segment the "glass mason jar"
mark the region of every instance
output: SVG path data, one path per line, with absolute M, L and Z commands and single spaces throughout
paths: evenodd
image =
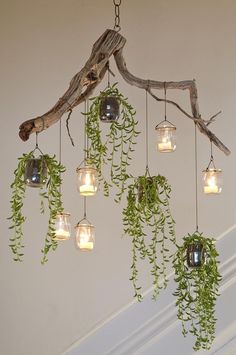
M 85 219 L 84 219 L 78 223 L 75 228 L 76 230 L 76 239 L 75 237 L 76 242 L 76 246 L 79 250 L 84 251 L 92 251 L 94 247 L 95 239 L 95 229 L 93 225 L 88 221 Z
M 221 193 L 222 189 L 222 171 L 221 169 L 209 168 L 203 171 L 203 190 L 205 194 L 217 194 Z
M 164 120 L 155 127 L 155 129 L 157 133 L 157 150 L 160 152 L 166 153 L 175 151 L 176 147 L 176 128 L 173 124 L 166 120 Z
M 88 165 L 83 166 L 85 167 L 79 167 L 76 169 L 77 175 L 78 173 L 77 180 L 77 188 L 80 195 L 85 196 L 92 196 L 96 194 L 98 189 L 98 174 L 97 169 L 93 167 Z
M 117 98 L 116 97 L 108 96 L 106 97 L 101 98 L 100 107 L 100 120 L 103 122 L 112 122 L 116 121 L 119 117 L 119 102 Z
M 55 235 L 54 240 L 61 241 L 67 240 L 69 239 L 71 235 L 71 230 L 70 215 L 71 214 L 62 212 L 63 213 L 59 213 L 56 215 L 55 224 Z
M 187 246 L 187 263 L 188 267 L 198 267 L 202 266 L 205 262 L 207 260 L 205 260 L 206 258 L 203 246 L 204 245 L 200 242 L 195 242 Z
M 34 187 L 42 187 L 45 183 L 47 179 L 47 170 L 46 161 L 42 158 L 30 158 L 26 163 L 25 171 L 24 176 L 24 181 L 27 186 Z

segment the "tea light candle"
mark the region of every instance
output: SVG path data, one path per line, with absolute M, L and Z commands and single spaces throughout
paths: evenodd
M 97 189 L 97 187 L 93 185 L 81 185 L 79 188 L 80 193 L 88 195 L 96 193 Z
M 70 238 L 70 234 L 69 231 L 67 231 L 63 229 L 59 229 L 55 231 L 55 235 L 54 239 L 57 240 L 66 240 Z
M 158 143 L 158 150 L 161 151 L 170 151 L 172 150 L 172 146 L 171 142 L 160 142 L 162 143 Z
M 204 193 L 208 194 L 211 193 L 218 193 L 220 192 L 218 186 L 214 185 L 210 186 L 204 186 Z
M 79 249 L 80 247 L 81 251 L 86 251 L 93 250 L 94 246 L 94 243 L 92 242 L 80 242 Z

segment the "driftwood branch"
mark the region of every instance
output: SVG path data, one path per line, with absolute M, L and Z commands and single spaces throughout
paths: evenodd
M 59 120 L 64 114 L 78 105 L 91 95 L 93 91 L 103 78 L 108 68 L 109 59 L 113 54 L 120 73 L 126 82 L 139 88 L 147 90 L 152 97 L 158 101 L 165 101 L 159 98 L 153 93 L 152 89 L 159 89 L 163 90 L 165 85 L 167 89 L 189 90 L 192 115 L 188 113 L 176 103 L 170 100 L 166 100 L 167 103 L 173 105 L 178 109 L 187 117 L 193 120 L 196 124 L 200 132 L 207 136 L 215 145 L 227 155 L 230 155 L 230 150 L 209 130 L 207 126 L 214 121 L 215 118 L 219 113 L 213 116 L 208 120 L 202 119 L 199 111 L 197 89 L 195 80 L 188 80 L 176 82 L 165 82 L 141 79 L 133 75 L 128 70 L 123 55 L 123 48 L 126 42 L 125 38 L 117 32 L 113 30 L 106 30 L 102 36 L 97 40 L 93 46 L 91 55 L 82 70 L 73 77 L 71 81 L 68 89 L 62 97 L 57 102 L 54 107 L 43 115 L 29 120 L 21 124 L 19 134 L 22 140 L 26 141 L 33 132 L 40 132 L 48 128 Z

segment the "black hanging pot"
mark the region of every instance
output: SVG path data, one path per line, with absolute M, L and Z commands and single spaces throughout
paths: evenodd
M 45 160 L 42 158 L 32 158 L 27 161 L 25 169 L 24 180 L 26 185 L 32 187 L 42 187 L 46 181 L 47 179 L 47 168 Z
M 153 178 L 151 177 L 146 177 L 146 185 L 144 188 L 144 184 L 140 182 L 138 186 L 138 201 L 140 204 L 143 200 L 147 198 L 147 201 L 145 202 L 152 203 L 152 196 L 150 196 L 149 191 L 152 188 L 153 184 Z
M 187 263 L 188 267 L 193 267 L 193 268 L 197 267 L 201 267 L 205 262 L 206 257 L 203 245 L 201 242 L 193 242 L 193 243 L 188 245 L 186 253 L 187 253 Z
M 119 102 L 117 98 L 116 97 L 108 96 L 106 97 L 101 98 L 100 107 L 100 120 L 103 122 L 109 122 L 111 123 L 119 119 Z

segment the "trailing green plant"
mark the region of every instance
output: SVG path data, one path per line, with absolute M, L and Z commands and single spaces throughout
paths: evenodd
M 210 349 L 212 343 L 215 337 L 215 326 L 216 322 L 215 311 L 215 306 L 216 300 L 219 295 L 218 289 L 221 276 L 218 270 L 218 260 L 217 262 L 218 253 L 214 244 L 214 239 L 204 237 L 202 233 L 195 232 L 184 237 L 182 246 L 179 246 L 174 259 L 175 281 L 179 284 L 174 294 L 177 298 L 176 305 L 178 308 L 177 318 L 182 322 L 182 332 L 185 337 L 189 331 L 196 339 L 193 349 L 196 351 L 202 349 Z M 204 259 L 200 266 L 191 268 L 187 263 L 187 253 L 188 247 L 197 243 L 201 243 L 204 255 Z
M 171 262 L 172 256 L 170 252 L 170 244 L 176 244 L 174 227 L 175 223 L 171 215 L 169 203 L 171 188 L 166 178 L 160 175 L 151 177 L 146 175 L 136 178 L 133 183 L 128 186 L 127 205 L 123 212 L 124 233 L 132 238 L 132 248 L 131 279 L 135 292 L 134 296 L 138 301 L 142 300 L 141 288 L 138 284 L 138 259 L 147 259 L 151 266 L 151 273 L 153 280 L 153 299 L 156 299 L 161 289 L 166 288 L 167 284 L 167 279 L 166 268 L 168 263 Z
M 87 152 L 89 162 L 95 166 L 98 171 L 99 176 L 99 180 L 103 187 L 104 195 L 109 197 L 109 188 L 114 185 L 118 188 L 118 192 L 116 196 L 116 202 L 120 201 L 122 195 L 125 189 L 125 184 L 128 177 L 127 168 L 130 164 L 131 154 L 134 150 L 134 146 L 136 143 L 136 139 L 139 133 L 136 129 L 137 123 L 134 119 L 136 112 L 116 86 L 118 84 L 115 84 L 101 92 L 98 96 L 90 99 L 92 103 L 87 114 L 86 132 L 90 142 Z M 120 107 L 120 115 L 118 120 L 109 124 L 109 131 L 103 140 L 102 134 L 102 130 L 100 126 L 100 107 L 102 98 L 110 96 L 108 97 L 114 97 L 118 100 Z M 109 165 L 110 178 L 106 178 L 104 170 L 105 165 Z
M 61 173 L 65 171 L 65 167 L 56 161 L 55 156 L 50 157 L 49 155 L 41 155 L 39 158 L 46 163 L 48 175 L 46 183 L 39 189 L 41 198 L 41 213 L 44 213 L 43 200 L 48 200 L 49 214 L 48 228 L 44 246 L 42 250 L 43 256 L 41 262 L 43 264 L 48 260 L 47 255 L 50 249 L 55 250 L 57 246 L 57 243 L 54 239 L 55 235 L 55 230 L 54 226 L 55 222 L 56 214 L 63 211 L 60 189 L 59 188 L 61 184 Z M 24 176 L 27 162 L 34 157 L 34 151 L 27 154 L 23 154 L 23 156 L 18 158 L 19 162 L 17 168 L 14 172 L 14 180 L 11 185 L 12 192 L 11 205 L 11 216 L 7 219 L 11 219 L 12 225 L 8 228 L 13 230 L 13 235 L 10 239 L 10 247 L 13 253 L 13 261 L 23 261 L 23 247 L 24 249 L 23 240 L 23 225 L 26 219 L 23 213 L 23 201 L 25 197 L 26 187 Z

